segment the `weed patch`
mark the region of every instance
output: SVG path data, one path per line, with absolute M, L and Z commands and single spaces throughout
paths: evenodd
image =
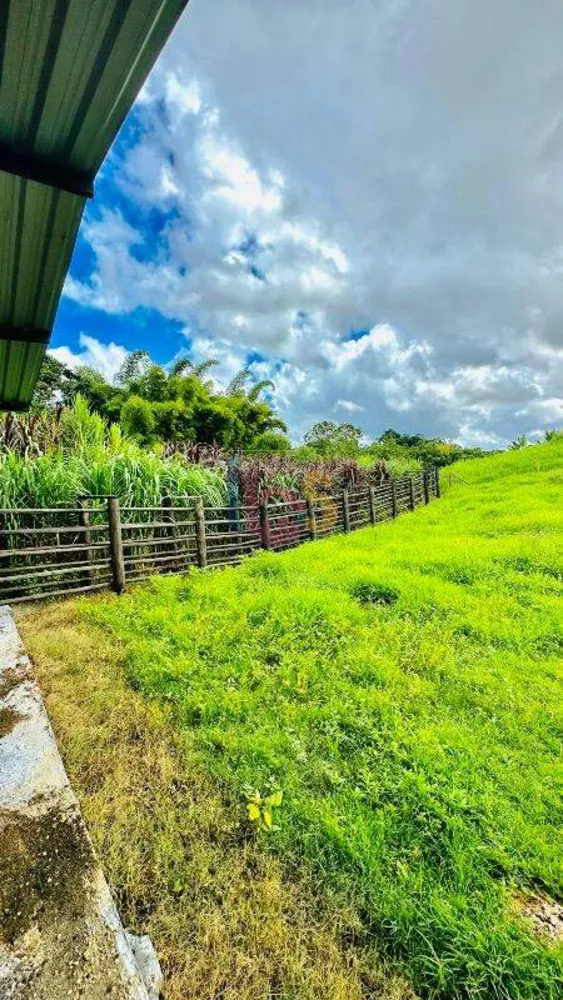
M 399 598 L 400 594 L 397 590 L 384 584 L 372 583 L 359 583 L 351 588 L 351 595 L 364 605 L 385 605 L 389 606 L 395 604 Z

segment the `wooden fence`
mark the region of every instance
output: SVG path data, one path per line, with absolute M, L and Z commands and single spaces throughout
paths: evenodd
M 0 510 L 0 603 L 17 603 L 111 588 L 120 594 L 127 585 L 156 573 L 182 573 L 190 566 L 217 567 L 235 564 L 257 549 L 286 550 L 304 542 L 388 520 L 440 496 L 438 471 L 433 469 L 410 476 L 403 476 L 374 487 L 295 501 L 234 507 L 205 507 L 199 498 L 164 499 L 159 507 L 132 507 L 121 505 L 117 497 L 87 497 L 72 507 L 9 509 Z

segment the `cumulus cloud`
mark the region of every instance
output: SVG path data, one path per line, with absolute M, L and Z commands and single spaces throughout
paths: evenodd
M 349 413 L 356 413 L 364 411 L 364 407 L 360 405 L 352 400 L 338 399 L 334 407 L 335 411 L 339 410 L 339 409 L 347 411 Z
M 127 357 L 128 351 L 123 347 L 114 343 L 105 344 L 95 338 L 84 333 L 79 334 L 79 343 L 81 350 L 77 353 L 64 346 L 52 349 L 48 352 L 57 360 L 71 369 L 75 369 L 81 366 L 88 366 L 98 371 L 107 379 L 111 381 Z
M 82 231 L 96 261 L 88 278 L 69 277 L 65 293 L 80 304 L 120 315 L 145 305 L 184 323 L 195 355 L 212 354 L 222 362 L 217 377 L 225 379 L 250 356 L 257 375 L 275 377 L 279 410 L 297 434 L 314 420 L 342 411 L 373 435 L 390 425 L 492 446 L 561 421 L 563 274 L 563 122 L 559 41 L 563 27 L 563 8 L 554 0 L 533 4 L 479 0 L 354 0 L 327 10 L 325 0 L 270 0 L 209 0 L 189 7 L 140 99 L 133 145 L 118 147 L 106 166 L 135 210 L 135 217 L 114 207 L 91 208 Z M 149 222 L 155 209 L 163 221 L 156 233 Z

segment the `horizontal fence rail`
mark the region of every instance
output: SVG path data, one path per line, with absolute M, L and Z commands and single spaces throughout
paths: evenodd
M 346 490 L 336 494 L 231 507 L 205 507 L 200 498 L 164 498 L 160 507 L 134 507 L 121 505 L 117 497 L 87 497 L 73 507 L 0 509 L 0 603 L 17 603 L 113 588 L 119 594 L 129 584 L 159 573 L 183 573 L 190 567 L 208 568 L 235 565 L 257 549 L 283 551 L 312 540 L 384 522 L 440 496 L 438 469 L 429 469 L 411 476 L 404 476 L 362 489 Z

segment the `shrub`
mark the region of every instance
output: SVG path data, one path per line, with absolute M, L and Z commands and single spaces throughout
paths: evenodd
M 149 442 L 153 439 L 156 423 L 156 419 L 149 403 L 145 400 L 137 396 L 131 396 L 122 407 L 121 414 L 121 423 L 125 434 L 142 442 Z

